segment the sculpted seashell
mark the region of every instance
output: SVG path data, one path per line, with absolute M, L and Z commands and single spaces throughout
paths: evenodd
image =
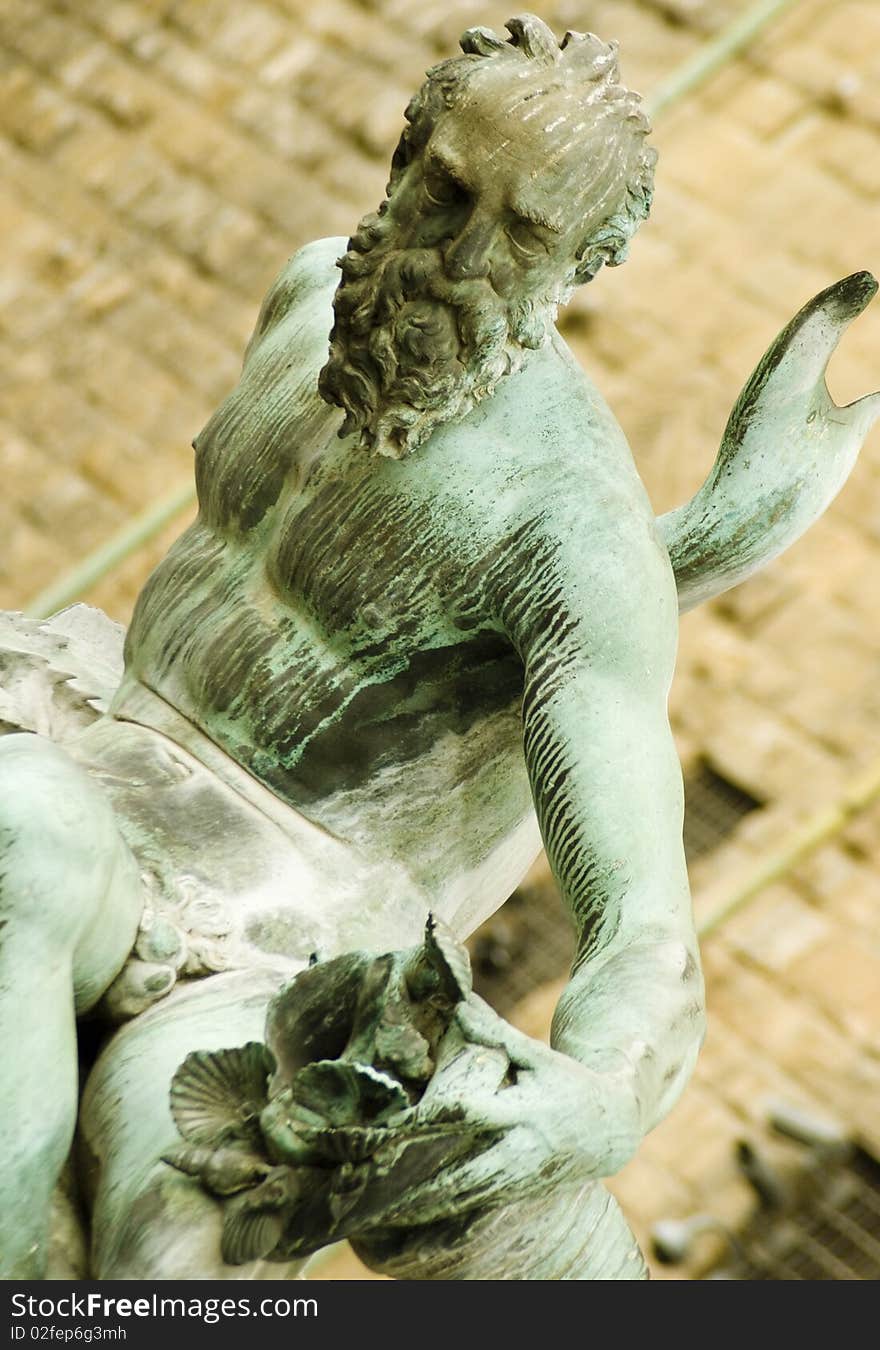
M 258 1117 L 267 1103 L 267 1080 L 274 1066 L 271 1056 L 263 1044 L 251 1042 L 242 1047 L 214 1052 L 198 1051 L 191 1053 L 177 1070 L 172 1081 L 170 1097 L 171 1112 L 179 1132 L 188 1143 L 216 1148 L 233 1140 L 261 1150 L 262 1141 Z
M 324 1060 L 307 1066 L 296 1075 L 291 1086 L 293 1100 L 323 1118 L 328 1126 L 376 1125 L 409 1106 L 409 1099 L 400 1084 L 388 1074 L 372 1066 L 338 1060 L 334 1061 Z
M 216 1149 L 195 1145 L 183 1145 L 164 1154 L 162 1160 L 188 1175 L 198 1177 L 207 1189 L 214 1194 L 225 1196 L 253 1187 L 266 1178 L 270 1171 L 270 1165 L 257 1155 L 246 1152 L 239 1146 Z
M 221 1255 L 226 1264 L 237 1265 L 267 1257 L 279 1242 L 283 1232 L 283 1218 L 277 1213 L 253 1212 L 243 1209 L 226 1208 L 221 1241 Z
M 397 1132 L 381 1127 L 353 1127 L 335 1128 L 310 1133 L 309 1142 L 316 1155 L 329 1163 L 360 1163 L 373 1156 L 377 1148 L 390 1144 Z

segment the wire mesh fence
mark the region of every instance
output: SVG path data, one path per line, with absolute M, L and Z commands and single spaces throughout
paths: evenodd
M 736 1238 L 734 1259 L 714 1269 L 707 1278 L 762 1281 L 787 1280 L 875 1280 L 880 1278 L 880 1164 L 865 1152 L 857 1149 L 849 1159 L 831 1167 L 815 1168 L 805 1184 L 800 1201 L 788 1212 L 760 1211 Z

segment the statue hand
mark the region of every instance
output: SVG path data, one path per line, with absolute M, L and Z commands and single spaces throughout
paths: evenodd
M 669 551 L 683 612 L 737 584 L 785 550 L 821 515 L 846 481 L 868 430 L 880 414 L 880 393 L 870 394 L 840 408 L 832 399 L 824 379 L 827 365 L 846 327 L 864 310 L 877 291 L 877 282 L 868 272 L 860 272 L 840 280 L 810 300 L 774 340 L 745 386 L 729 418 L 716 462 L 703 487 L 689 502 L 659 518 L 659 528 Z
M 504 1050 L 510 1065 L 511 1084 L 492 1095 L 486 1104 L 489 1119 L 501 1129 L 523 1129 L 548 1156 L 573 1159 L 581 1173 L 598 1177 L 610 1174 L 609 1160 L 617 1151 L 614 1143 L 620 1134 L 630 1137 L 630 1121 L 616 1121 L 607 1114 L 608 1090 L 617 1072 L 626 1074 L 628 1067 L 622 1056 L 615 1056 L 615 1070 L 605 1065 L 600 1072 L 516 1029 L 482 1000 L 475 996 L 458 1007 L 456 1021 L 471 1046 Z
M 343 1221 L 344 1232 L 363 1261 L 376 1272 L 403 1279 L 488 1279 L 507 1278 L 570 1279 L 574 1270 L 627 1270 L 626 1278 L 636 1278 L 644 1268 L 638 1247 L 598 1178 L 604 1174 L 621 1126 L 608 1105 L 619 1093 L 605 1073 L 598 1073 L 517 1031 L 473 995 L 458 1009 L 439 1056 L 437 1069 L 421 1101 L 391 1127 L 396 1138 L 336 1184 L 354 1200 Z
M 458 1006 L 438 1068 L 421 1101 L 394 1130 L 395 1145 L 362 1165 L 371 1176 L 361 1191 L 357 1211 L 362 1218 L 370 1214 L 368 1226 L 400 1228 L 450 1220 L 478 1206 L 493 1205 L 607 1174 L 621 1135 L 631 1136 L 632 1122 L 614 1119 L 608 1109 L 610 1076 L 591 1069 L 516 1030 L 475 995 Z M 426 1145 L 440 1133 L 449 1140 L 448 1160 L 437 1166 L 437 1150 Z M 424 1166 L 419 1165 L 424 1140 Z

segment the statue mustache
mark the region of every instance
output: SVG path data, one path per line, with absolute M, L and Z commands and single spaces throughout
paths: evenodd
M 484 298 L 499 299 L 488 276 L 459 279 L 449 277 L 446 271 L 445 256 L 441 246 L 434 247 L 402 248 L 394 250 L 385 261 L 384 274 L 392 284 L 407 292 L 420 292 L 427 289 L 438 298 L 453 303 L 467 303 Z
M 389 231 L 384 238 L 352 244 L 342 264 L 343 278 L 335 303 L 336 323 L 332 337 L 330 359 L 320 378 L 321 395 L 347 409 L 342 434 L 361 431 L 369 448 L 397 457 L 419 446 L 438 424 L 465 415 L 471 407 L 492 392 L 499 380 L 520 366 L 526 349 L 543 345 L 556 307 L 548 297 L 509 302 L 496 291 L 489 276 L 454 278 L 447 274 L 443 244 L 411 247 L 401 244 Z
M 387 259 L 376 279 L 375 305 L 371 321 L 393 331 L 393 341 L 399 363 L 408 364 L 410 360 L 435 368 L 442 364 L 466 365 L 499 355 L 512 334 L 511 308 L 497 293 L 488 278 L 451 279 L 447 274 L 441 248 L 400 250 Z

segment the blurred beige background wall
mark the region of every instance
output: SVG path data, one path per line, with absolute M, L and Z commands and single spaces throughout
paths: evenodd
M 0 604 L 16 609 L 191 475 L 190 442 L 233 382 L 263 293 L 287 257 L 309 238 L 348 232 L 380 200 L 406 102 L 426 67 L 454 50 L 459 33 L 476 22 L 501 28 L 511 9 L 492 0 L 321 0 L 0 0 Z M 658 513 L 690 496 L 709 469 L 732 402 L 769 340 L 811 294 L 857 268 L 880 270 L 880 7 L 871 0 L 795 0 L 745 50 L 658 119 L 653 140 L 660 152 L 655 209 L 625 265 L 580 293 L 562 322 L 563 332 L 620 417 Z M 671 713 L 685 768 L 702 763 L 762 804 L 693 868 L 699 913 L 721 902 L 804 822 L 880 761 L 880 435 L 875 432 L 842 496 L 809 536 L 760 577 L 685 621 Z M 880 807 L 868 807 L 845 830 L 756 898 L 705 944 L 712 1028 L 696 1082 L 617 1186 L 643 1237 L 658 1214 L 687 1213 L 710 1202 L 733 1224 L 745 1213 L 749 1196 L 731 1162 L 731 1142 L 760 1124 L 767 1091 L 833 1110 L 871 1147 L 880 1151 Z M 647 94 L 751 7 L 747 0 L 535 0 L 531 7 L 560 32 L 569 27 L 620 39 L 624 80 Z M 848 333 L 829 380 L 840 403 L 880 386 L 880 301 Z M 124 623 L 146 574 L 185 522 L 184 515 L 87 594 Z M 538 1032 L 546 1020 L 549 991 L 522 1014 Z

